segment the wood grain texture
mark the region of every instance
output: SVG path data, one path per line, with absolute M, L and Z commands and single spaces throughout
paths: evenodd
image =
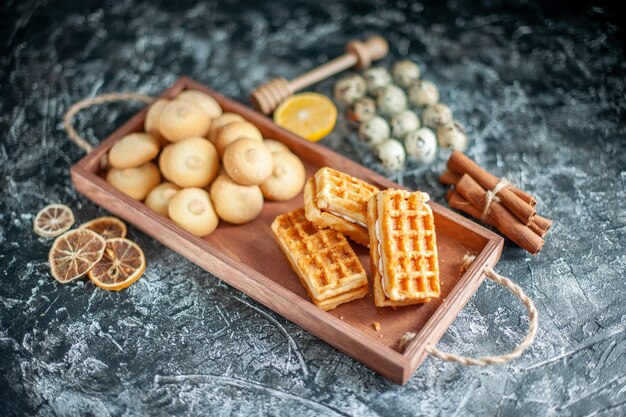
M 193 236 L 168 219 L 150 210 L 142 203 L 131 199 L 108 184 L 98 173 L 100 157 L 117 141 L 127 133 L 142 130 L 146 108 L 119 128 L 90 153 L 71 168 L 72 179 L 78 191 L 99 205 L 132 224 L 147 234 L 256 300 L 396 383 L 405 383 L 426 357 L 425 347 L 437 342 L 484 279 L 482 271 L 485 266 L 494 266 L 501 254 L 503 238 L 471 221 L 435 203 L 430 203 L 435 217 L 442 286 L 442 297 L 427 304 L 397 308 L 375 308 L 371 293 L 363 299 L 345 304 L 330 312 L 324 312 L 313 305 L 272 236 L 270 224 L 277 215 L 302 206 L 302 194 L 287 202 L 266 202 L 260 217 L 245 225 L 237 226 L 222 222 L 214 233 L 204 238 Z M 238 113 L 258 127 L 265 137 L 279 140 L 288 146 L 304 161 L 308 177 L 322 166 L 328 166 L 348 173 L 382 188 L 402 188 L 396 184 L 366 168 L 319 145 L 307 141 L 277 126 L 268 118 L 236 101 L 227 98 L 184 76 L 160 95 L 164 98 L 173 98 L 184 89 L 198 89 L 212 95 L 226 111 Z M 417 332 L 417 336 L 402 353 L 398 346 L 400 338 L 407 331 Z M 465 253 L 477 254 L 476 262 L 463 274 L 459 272 Z M 368 250 L 355 244 L 354 248 L 370 277 Z M 374 321 L 381 324 L 380 334 L 373 327 Z

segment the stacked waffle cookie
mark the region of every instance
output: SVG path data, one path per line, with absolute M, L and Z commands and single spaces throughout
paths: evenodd
M 433 215 L 428 203 L 428 194 L 401 190 L 380 190 L 372 185 L 344 173 L 326 167 L 319 170 L 306 184 L 304 194 L 304 207 L 279 216 L 273 222 L 272 229 L 278 243 L 315 305 L 325 310 L 331 310 L 343 303 L 364 297 L 368 292 L 368 280 L 364 269 L 345 237 L 370 248 L 375 303 L 377 307 L 395 307 L 427 302 L 440 296 L 439 273 Z

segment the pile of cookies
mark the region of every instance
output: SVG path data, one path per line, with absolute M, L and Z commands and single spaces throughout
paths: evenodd
M 114 144 L 108 154 L 106 179 L 113 186 L 134 199 L 142 201 L 153 210 L 169 218 L 194 235 L 204 236 L 214 232 L 220 220 L 235 224 L 250 222 L 260 214 L 265 199 L 279 201 L 292 199 L 302 190 L 305 180 L 305 169 L 301 160 L 284 144 L 272 139 L 264 139 L 258 128 L 238 114 L 225 112 L 213 97 L 199 90 L 185 90 L 172 100 L 158 99 L 150 107 L 145 118 L 144 132 L 131 133 Z
M 432 82 L 421 79 L 421 68 L 415 63 L 407 59 L 394 63 L 390 72 L 384 67 L 375 67 L 364 71 L 362 75 L 350 74 L 337 81 L 334 88 L 334 98 L 346 108 L 347 119 L 357 126 L 359 139 L 372 148 L 384 167 L 391 171 L 401 170 L 404 166 L 407 155 L 419 163 L 430 163 L 436 157 L 437 145 L 463 151 L 467 148 L 467 137 L 461 124 L 453 118 L 452 112 L 448 106 L 439 102 L 439 91 Z

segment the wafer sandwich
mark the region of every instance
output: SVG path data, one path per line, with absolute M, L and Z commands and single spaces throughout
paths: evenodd
M 369 241 L 367 221 L 367 201 L 371 196 L 379 191 L 377 187 L 344 173 L 324 166 L 305 184 L 304 199 L 306 218 L 321 228 L 330 228 L 343 234 L 352 240 L 365 246 L 369 246 Z
M 391 189 L 377 193 L 368 200 L 368 218 L 370 241 L 371 266 L 373 277 L 375 305 L 379 307 L 390 306 L 402 306 L 427 302 L 440 296 L 439 271 L 434 220 L 431 208 L 427 203 L 429 196 L 425 193 Z
M 366 273 L 357 256 L 344 236 L 336 231 L 328 228 L 321 229 L 306 219 L 303 207 L 276 217 L 271 226 L 272 230 L 278 243 L 307 292 L 313 303 L 324 310 L 331 310 L 344 303 L 364 297 L 368 291 L 368 286 Z

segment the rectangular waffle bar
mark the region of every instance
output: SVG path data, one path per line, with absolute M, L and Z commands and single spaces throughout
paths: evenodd
M 428 194 L 420 192 L 411 192 L 403 190 L 385 190 L 371 197 L 368 202 L 368 217 L 370 240 L 371 266 L 373 277 L 375 306 L 401 306 L 427 302 L 440 296 L 439 271 L 434 220 L 431 208 L 426 203 L 429 199 Z
M 301 208 L 276 217 L 271 227 L 281 249 L 287 257 L 293 269 L 308 293 L 313 303 L 324 310 L 331 310 L 344 303 L 364 297 L 368 291 L 368 286 L 366 273 L 357 256 L 354 252 L 346 238 L 341 234 L 331 229 L 319 229 L 305 217 L 304 209 Z
M 319 227 L 327 227 L 342 233 L 352 240 L 365 246 L 369 246 L 369 239 L 367 223 L 367 200 L 380 190 L 376 187 L 342 172 L 324 166 L 305 184 L 304 197 L 305 212 L 307 219 L 314 223 Z

